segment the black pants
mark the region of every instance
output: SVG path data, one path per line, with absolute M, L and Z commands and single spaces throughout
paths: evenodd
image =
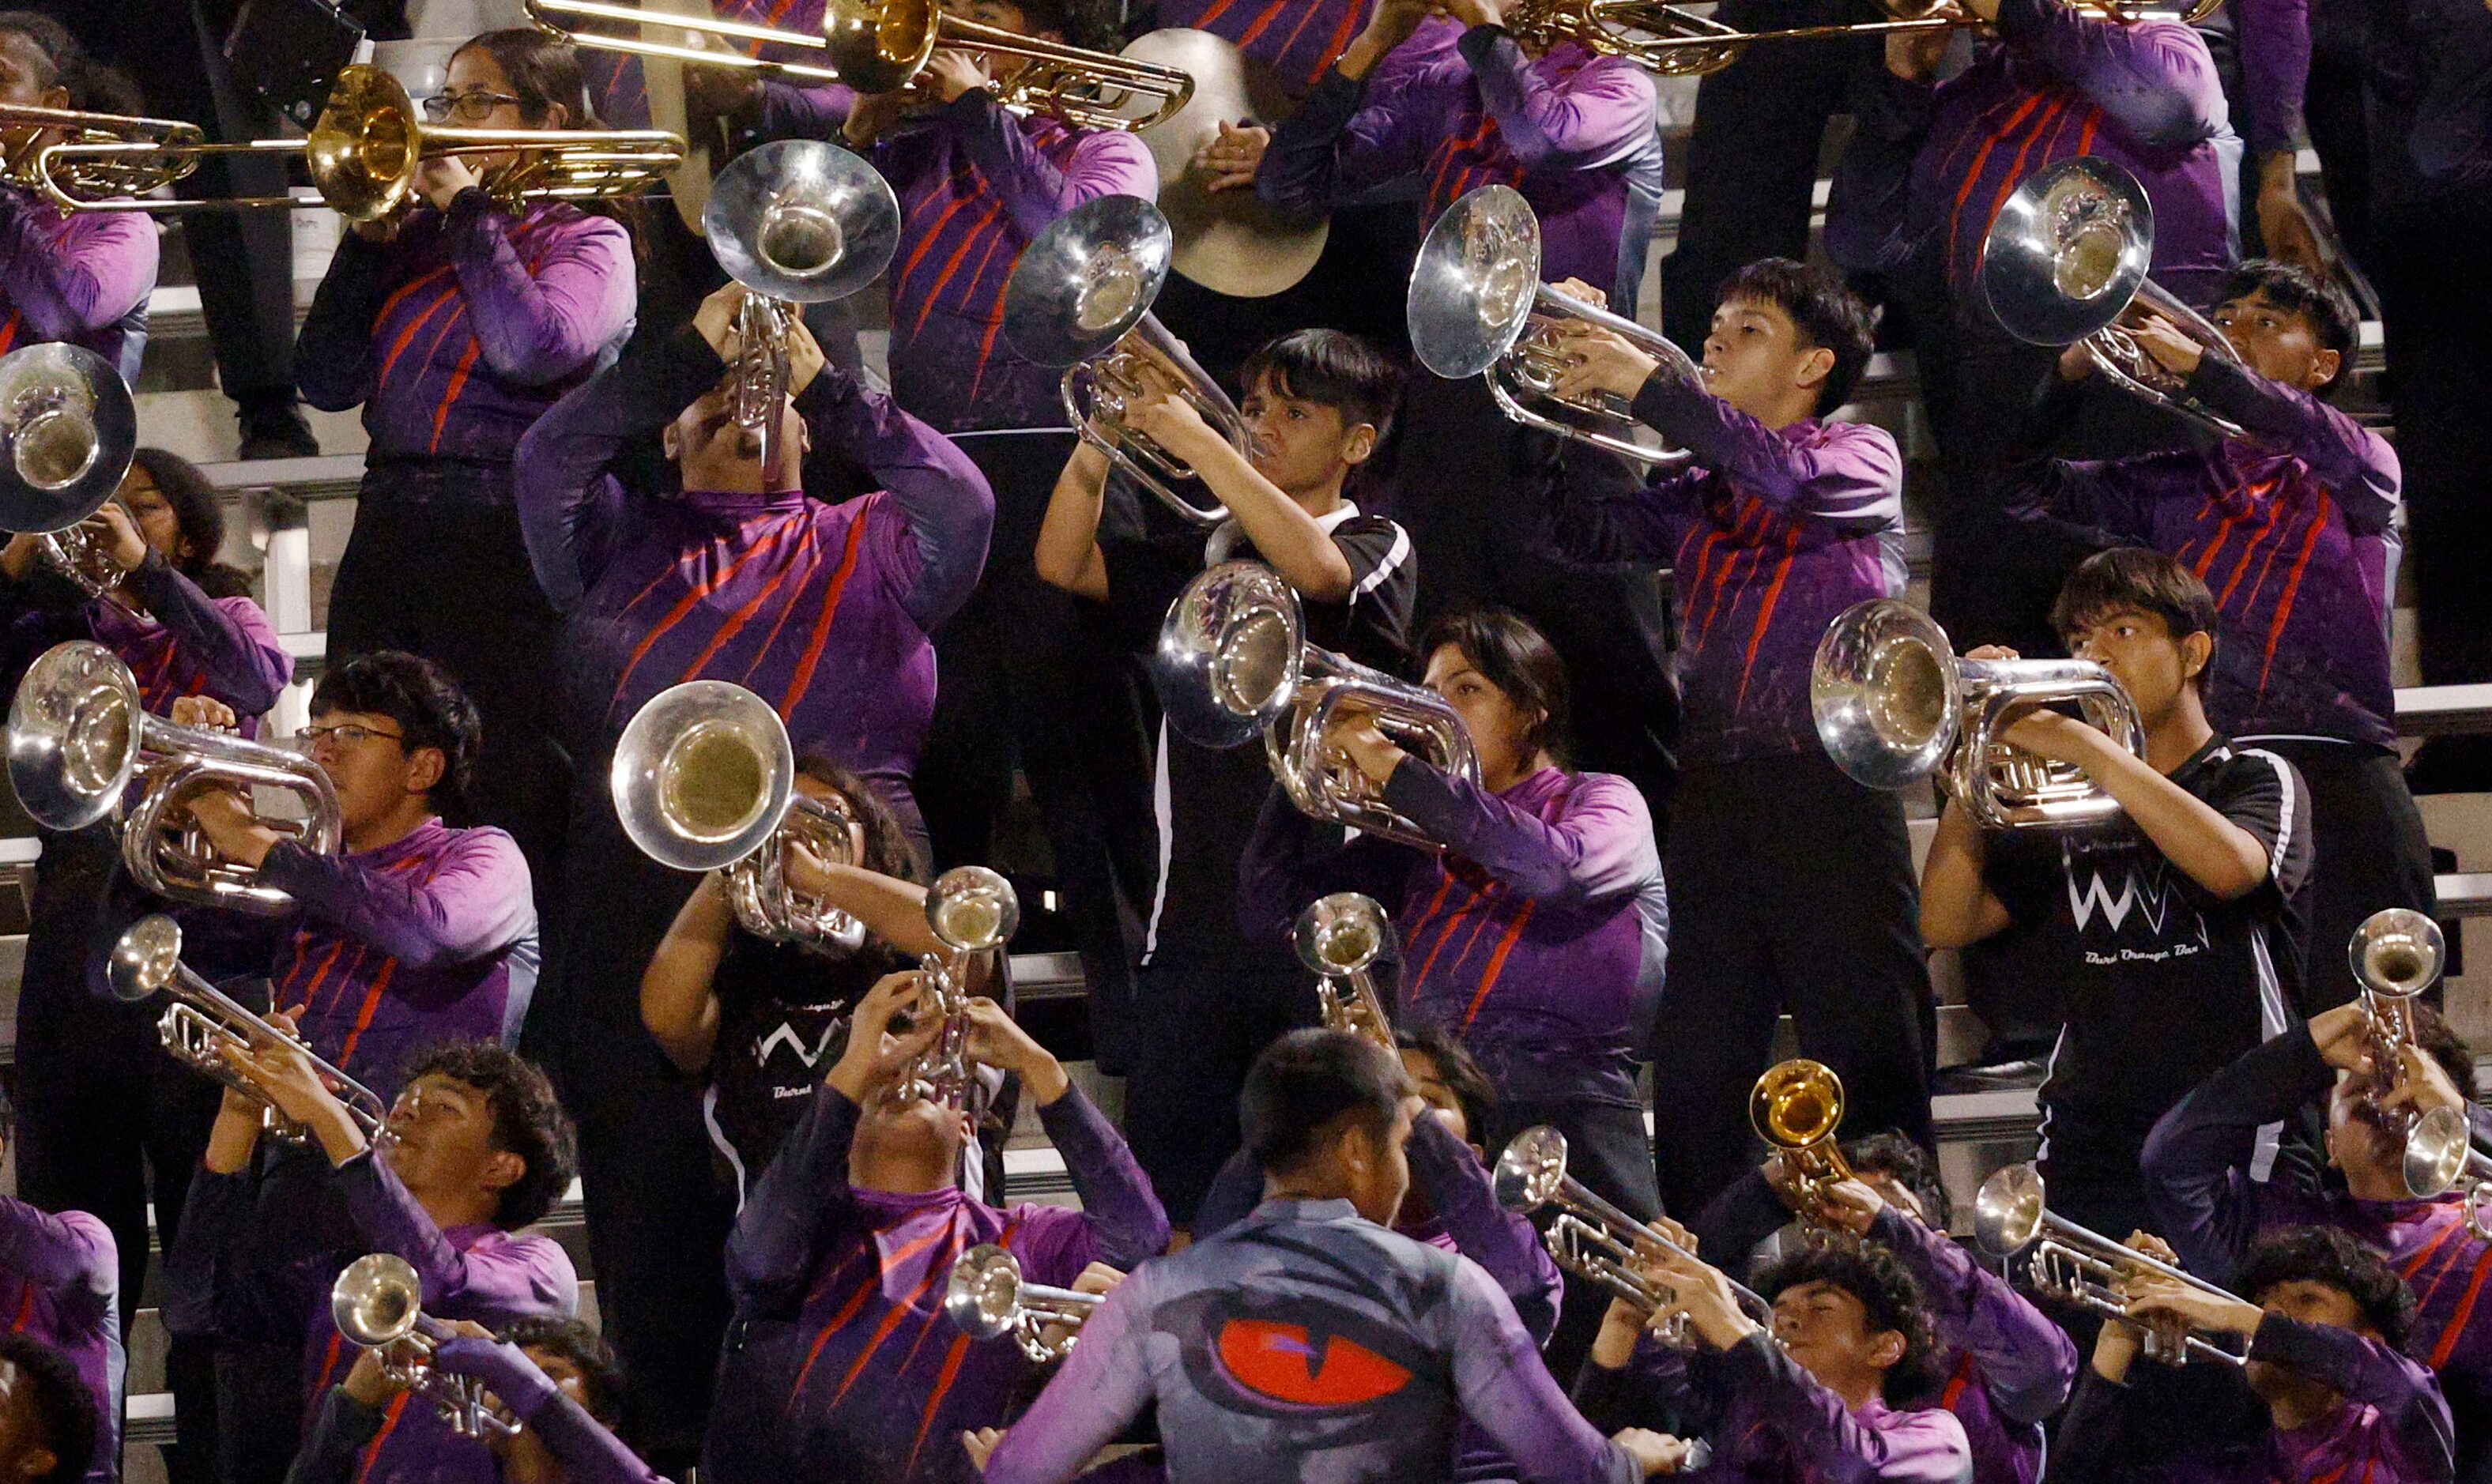
M 333 668 L 355 656 L 381 650 L 407 650 L 442 664 L 459 680 L 482 717 L 484 729 L 462 822 L 497 825 L 512 834 L 528 859 L 541 920 L 548 919 L 558 899 L 570 766 L 554 738 L 557 618 L 534 579 L 512 499 L 509 467 L 429 460 L 377 463 L 365 475 L 353 528 L 331 592 L 327 622 L 327 663 Z
M 1788 1010 L 1796 1021 L 1800 1053 L 1833 1067 L 1847 1089 L 1846 1135 L 1854 1138 L 1891 1128 L 1928 1145 L 1933 1005 L 1917 933 L 1917 895 L 1901 807 L 1895 796 L 1860 787 L 1821 756 L 1809 754 L 1688 769 L 1682 779 L 1664 866 L 1672 896 L 1672 955 L 1653 1037 L 1655 1156 L 1662 1198 L 1669 1210 L 1697 1211 L 1758 1161 L 1745 1112 L 1754 1080 L 1765 1069 L 1778 1015 Z
M 2314 871 L 2303 905 L 2308 916 L 2301 1013 L 2307 1017 L 2351 1001 L 2358 992 L 2346 948 L 2355 931 L 2373 912 L 2395 905 L 2430 911 L 2437 905 L 2428 839 L 2395 754 L 2352 744 L 2269 739 L 2249 743 L 2293 762 L 2309 787 Z
M 1270 1042 L 1292 1028 L 1318 1024 L 1317 998 L 1310 976 L 1292 962 L 1240 952 L 1243 963 L 1157 962 L 1142 969 L 1138 986 L 1136 1059 L 1126 1083 L 1124 1134 L 1175 1227 L 1188 1227 L 1224 1162 L 1240 1146 L 1237 1097 L 1252 1061 Z
M 2338 238 L 2358 268 L 2377 285 L 2384 266 L 2372 227 L 2370 200 L 2370 141 L 2362 94 L 2361 8 L 2357 0 L 2314 0 L 2309 13 L 2311 54 L 2305 92 L 2304 115 L 2309 137 L 2321 163 L 2322 182 L 2329 219 Z
M 1639 1219 L 1648 1220 L 1662 1211 L 1641 1106 L 1591 1100 L 1500 1097 L 1474 1135 L 1492 1163 L 1515 1135 L 1539 1123 L 1556 1127 L 1567 1140 L 1568 1172 L 1595 1193 Z M 1558 1324 L 1542 1351 L 1553 1375 L 1573 1376 L 1589 1350 L 1612 1295 L 1598 1284 L 1570 1272 L 1564 1275 L 1565 1286 Z M 1544 1231 L 1555 1210 L 1534 1221 Z

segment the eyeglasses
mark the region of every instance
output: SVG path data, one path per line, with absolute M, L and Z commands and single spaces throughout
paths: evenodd
M 358 747 L 369 739 L 379 738 L 403 741 L 403 734 L 378 731 L 353 723 L 329 726 L 307 726 L 299 729 L 297 735 L 306 748 L 316 748 L 333 741 L 348 747 Z
M 475 90 L 462 93 L 442 92 L 424 99 L 422 107 L 427 119 L 437 124 L 455 118 L 464 124 L 478 124 L 489 118 L 498 106 L 519 104 L 523 101 L 517 96 L 482 90 Z

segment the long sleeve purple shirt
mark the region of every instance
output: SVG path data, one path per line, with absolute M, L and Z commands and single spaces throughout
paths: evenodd
M 210 599 L 196 584 L 155 555 L 131 574 L 131 592 L 148 612 L 142 617 L 117 602 L 91 599 L 72 608 L 31 608 L 12 621 L 1 666 L 8 677 L 0 700 L 5 702 L 29 662 L 44 649 L 67 639 L 89 638 L 107 647 L 133 670 L 145 711 L 163 717 L 178 697 L 204 694 L 231 706 L 251 731 L 292 676 L 292 661 L 263 611 L 249 596 Z
M 1057 390 L 1062 370 L 1029 363 L 1001 336 L 1004 289 L 1020 252 L 1056 218 L 1084 201 L 1109 193 L 1156 198 L 1159 181 L 1149 150 L 1130 132 L 1071 130 L 1052 116 L 1016 117 L 982 92 L 969 92 L 927 116 L 908 120 L 875 139 L 871 159 L 900 195 L 903 230 L 889 274 L 892 297 L 890 361 L 895 395 L 914 414 L 945 431 L 1066 426 Z
M 1258 193 L 1285 211 L 1316 216 L 1386 182 L 1414 178 L 1420 183 L 1423 227 L 1471 189 L 1500 183 L 1520 190 L 1540 219 L 1543 280 L 1582 279 L 1610 292 L 1613 307 L 1632 306 L 1652 205 L 1661 190 L 1655 93 L 1650 75 L 1632 63 L 1564 42 L 1534 60 L 1500 27 L 1474 27 L 1453 47 L 1360 81 L 1327 71 L 1296 111 L 1277 127 L 1257 177 Z
M 1263 66 L 1290 97 L 1303 97 L 1333 65 L 1360 32 L 1370 8 L 1361 0 L 1163 0 L 1156 12 L 1159 26 L 1206 30 L 1234 44 L 1246 57 Z M 1431 22 L 1422 29 L 1439 37 L 1451 28 Z
M 1971 1451 L 1973 1484 L 2035 1484 L 2044 1462 L 2042 1425 L 2067 1400 L 2080 1364 L 2076 1349 L 2065 1330 L 1956 1242 L 1888 1205 L 1874 1222 L 1870 1237 L 1897 1254 L 1919 1281 L 1940 1345 L 1951 1352 L 1941 1359 L 1946 1378 L 1938 1402 L 1961 1423 Z
M 93 1484 L 108 1484 L 119 1476 L 124 1351 L 117 1306 L 118 1258 L 113 1232 L 98 1218 L 83 1211 L 46 1212 L 19 1200 L 0 1195 L 0 1311 L 11 1333 L 29 1333 L 67 1355 L 95 1398 L 100 1415 L 94 1456 L 84 1475 Z
M 2242 114 L 2238 127 L 2252 161 L 2297 148 L 2304 127 L 2304 106 L 2311 51 L 2310 0 L 2235 0 L 2238 51 L 2242 74 Z
M 758 495 L 689 490 L 672 496 L 627 486 L 611 468 L 632 436 L 655 431 L 720 380 L 726 367 L 689 327 L 654 350 L 606 371 L 548 414 L 519 445 L 516 497 L 537 579 L 556 608 L 570 613 L 563 664 L 588 755 L 599 759 L 642 701 L 691 678 L 727 679 L 755 690 L 776 706 L 799 754 L 819 749 L 875 782 L 908 817 L 915 814 L 906 785 L 934 708 L 935 664 L 931 635 L 966 599 L 983 568 L 994 501 L 983 475 L 946 437 L 830 367 L 796 400 L 816 447 L 842 448 L 885 488 L 834 506 L 792 490 Z
M 419 206 L 390 244 L 372 244 L 349 233 L 341 242 L 298 339 L 295 377 L 307 402 L 332 412 L 362 404 L 373 461 L 435 457 L 496 464 L 508 460 L 527 427 L 621 345 L 633 327 L 638 290 L 631 239 L 619 223 L 560 202 L 540 202 L 512 217 L 477 188 L 460 193 L 446 212 Z
M 1872 426 L 1805 420 L 1772 430 L 1690 382 L 1656 373 L 1635 400 L 1635 416 L 1695 455 L 1695 464 L 1620 498 L 1560 495 L 1553 536 L 1559 552 L 1575 562 L 1660 562 L 1671 567 L 1680 633 L 1675 663 L 1685 704 L 1681 760 L 1700 765 L 1821 751 L 1810 708 L 1809 680 L 1815 650 L 1828 623 L 1855 602 L 1903 592 L 1902 459 L 1890 433 Z
M 978 1474 L 958 1442 L 963 1430 L 1003 1424 L 1007 1402 L 1031 1380 L 1032 1365 L 1014 1343 L 972 1341 L 942 1314 L 944 1287 L 954 1262 L 971 1247 L 992 1242 L 1014 1254 L 1027 1282 L 1066 1287 L 1093 1261 L 1129 1270 L 1165 1246 L 1170 1230 L 1158 1200 L 1116 1131 L 1078 1088 L 1040 1109 L 1041 1119 L 1075 1180 L 1083 1207 L 986 1205 L 955 1187 L 909 1195 L 853 1188 L 846 1167 L 860 1110 L 825 1084 L 747 1200 L 726 1250 L 728 1283 L 740 1323 L 792 1316 L 798 1344 L 784 1353 L 792 1370 L 768 1379 L 776 1435 L 758 1437 L 712 1428 L 711 1469 L 727 1481 L 794 1477 L 973 1482 Z M 1094 1344 L 1086 1324 L 1075 1352 Z
M 1529 1481 L 1638 1480 L 1634 1460 L 1588 1426 L 1568 1404 L 1497 1283 L 1474 1261 L 1365 1222 L 1347 1202 L 1276 1199 L 1215 1236 L 1136 1269 L 1085 1323 L 1081 1345 L 988 1462 L 987 1484 L 1047 1484 L 1073 1478 L 1100 1447 L 1155 1400 L 1171 1478 L 1217 1480 L 1450 1479 L 1459 1419 L 1475 1423 Z
M 112 364 L 128 383 L 137 381 L 147 335 L 147 306 L 159 273 L 159 238 L 154 220 L 139 212 L 62 212 L 13 185 L 0 187 L 0 355 L 35 343 L 69 341 L 95 352 Z
M 2401 539 L 2399 460 L 2384 439 L 2326 402 L 2208 355 L 2190 381 L 2191 394 L 2245 428 L 2250 435 L 2205 448 L 2054 466 L 2043 480 L 2050 505 L 2063 518 L 2168 552 L 2197 572 L 2215 597 L 2223 625 L 2207 704 L 2218 729 L 2240 740 L 2312 736 L 2391 747 L 2396 737 L 2389 647 L 2390 609 Z
M 855 100 L 855 91 L 838 83 L 764 76 L 761 113 L 750 132 L 755 141 L 786 137 L 835 138 Z M 601 119 L 611 128 L 653 128 L 641 59 L 621 52 L 584 46 L 578 55 Z M 818 36 L 824 0 L 713 0 L 709 12 L 720 19 Z M 820 66 L 819 55 L 749 41 L 723 39 L 726 45 L 751 55 L 763 55 Z
M 1997 20 L 1998 38 L 1964 74 L 1933 87 L 1880 74 L 1879 93 L 1838 172 L 1829 205 L 1827 246 L 1835 260 L 1854 272 L 1895 268 L 1919 252 L 1935 252 L 1950 282 L 1973 304 L 1982 243 L 2008 194 L 2032 172 L 2062 159 L 2095 154 L 2135 173 L 2154 209 L 2153 275 L 2157 282 L 2191 303 L 2210 297 L 2233 256 L 2223 163 L 2216 141 L 2229 128 L 2228 112 L 2207 44 L 2189 27 L 2161 19 L 2121 24 L 2091 17 L 2060 0 L 2002 0 Z
M 528 865 L 510 835 L 491 827 L 455 829 L 430 818 L 403 838 L 371 851 L 321 857 L 288 841 L 272 849 L 259 871 L 262 881 L 293 895 L 299 909 L 282 937 L 272 975 L 274 1004 L 282 1010 L 300 1007 L 299 1029 L 314 1051 L 386 1098 L 395 1097 L 409 1052 L 443 1040 L 513 1041 L 536 978 L 538 935 Z

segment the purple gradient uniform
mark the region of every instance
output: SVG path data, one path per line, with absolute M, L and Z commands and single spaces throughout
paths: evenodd
M 752 132 L 756 138 L 802 137 L 835 139 L 855 99 L 855 91 L 840 83 L 764 76 L 761 113 Z M 597 48 L 582 48 L 579 55 L 599 115 L 611 128 L 652 128 L 642 60 L 628 54 Z M 720 19 L 814 35 L 819 34 L 824 0 L 713 0 L 709 12 Z M 822 67 L 819 54 L 731 39 L 727 44 L 748 55 L 764 55 Z
M 2304 131 L 2304 106 L 2311 53 L 2309 0 L 2236 0 L 2237 44 L 2241 73 L 2242 116 L 2238 122 L 2249 161 L 2256 162 L 2273 153 L 2295 151 Z
M 1943 1353 L 1938 1359 L 1945 1378 L 1937 1403 L 1959 1420 L 1971 1449 L 1973 1484 L 2036 1484 L 2044 1464 L 2043 1425 L 2067 1400 L 2081 1361 L 2067 1332 L 1955 1241 L 1889 1205 L 1874 1221 L 1870 1237 L 1897 1254 L 1919 1282 Z
M 481 1380 L 506 1410 L 539 1439 L 560 1467 L 565 1484 L 663 1484 L 662 1478 L 577 1402 L 560 1392 L 549 1377 L 516 1345 L 462 1337 L 443 1345 L 439 1359 L 444 1368 Z M 398 1422 L 401 1407 L 426 1405 L 394 1398 L 386 1407 L 367 1407 L 339 1386 L 327 1392 L 311 1432 L 286 1477 L 286 1484 L 350 1484 L 367 1473 L 361 1455 Z M 462 1457 L 443 1468 L 419 1473 L 402 1468 L 393 1475 L 394 1484 L 450 1484 L 472 1477 Z
M 10 1332 L 30 1334 L 67 1355 L 94 1397 L 100 1414 L 94 1455 L 84 1476 L 93 1484 L 109 1484 L 119 1476 L 124 1354 L 117 1306 L 119 1264 L 114 1236 L 101 1219 L 82 1211 L 46 1212 L 15 1198 L 0 1195 L 0 1320 Z
M 17 186 L 0 186 L 0 355 L 35 343 L 69 342 L 96 352 L 113 365 L 127 383 L 137 381 L 148 331 L 148 303 L 159 273 L 159 237 L 154 220 L 139 212 L 64 213 Z
M 1261 64 L 1291 98 L 1304 97 L 1331 68 L 1362 29 L 1371 8 L 1361 0 L 1179 0 L 1157 8 L 1158 25 L 1205 30 L 1231 42 L 1252 61 Z M 1434 15 L 1421 26 L 1416 38 L 1423 46 L 1449 45 L 1460 24 Z M 1413 47 L 1408 41 L 1391 54 L 1397 58 Z
M 13 694 L 28 664 L 46 647 L 71 639 L 88 638 L 108 648 L 134 672 L 144 711 L 168 716 L 174 699 L 206 695 L 233 708 L 246 735 L 255 734 L 258 716 L 270 708 L 292 674 L 292 661 L 263 610 L 248 596 L 214 599 L 158 555 L 152 555 L 130 575 L 130 594 L 147 610 L 144 617 L 117 602 L 93 598 L 72 609 L 31 608 L 16 615 L 5 640 L 6 692 Z

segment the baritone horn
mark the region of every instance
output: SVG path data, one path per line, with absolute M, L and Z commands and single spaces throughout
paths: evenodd
M 1827 1190 L 1854 1175 L 1836 1141 L 1846 1105 L 1841 1078 L 1830 1068 L 1810 1058 L 1792 1058 L 1767 1069 L 1753 1086 L 1749 1109 L 1751 1124 L 1761 1139 L 1777 1152 L 1806 1213 L 1822 1210 Z
M 924 911 L 929 928 L 946 951 L 926 961 L 920 974 L 921 998 L 915 1021 L 937 1020 L 942 1028 L 934 1040 L 915 1056 L 900 1078 L 892 1095 L 897 1102 L 927 1098 L 956 1109 L 965 1108 L 976 1071 L 968 1054 L 970 1027 L 968 1009 L 980 965 L 992 962 L 1017 931 L 1020 912 L 1016 891 L 1000 874 L 982 866 L 962 866 L 943 873 L 927 891 Z
M 1407 315 L 1413 352 L 1432 373 L 1453 381 L 1483 375 L 1492 398 L 1507 419 L 1656 467 L 1684 464 L 1688 454 L 1637 442 L 1638 424 L 1622 401 L 1607 394 L 1566 399 L 1554 391 L 1569 361 L 1555 333 L 1561 322 L 1578 319 L 1611 331 L 1661 362 L 1666 372 L 1694 381 L 1699 370 L 1683 351 L 1656 332 L 1541 282 L 1541 233 L 1534 212 L 1519 192 L 1494 184 L 1467 193 L 1432 225 L 1412 269 L 1407 295 Z
M 38 557 L 93 597 L 103 597 L 118 585 L 123 574 L 108 558 L 104 543 L 87 522 L 112 500 L 134 459 L 136 444 L 134 401 L 126 382 L 110 363 L 91 350 L 61 341 L 27 346 L 0 358 L 0 443 L 7 453 L 0 464 L 0 530 L 35 535 Z
M 2048 1211 L 2044 1182 L 2032 1164 L 2004 1167 L 1987 1178 L 1976 1193 L 1975 1237 L 1988 1254 L 2002 1260 L 2027 1252 L 2031 1281 L 2036 1290 L 2133 1325 L 2121 1286 L 2127 1280 L 2150 1273 L 2206 1293 L 2231 1298 L 2235 1296 L 2209 1282 Z M 2198 1358 L 2241 1365 L 2245 1358 L 2174 1324 L 2141 1324 L 2147 1357 L 2176 1366 Z
M 520 1428 L 487 1405 L 484 1384 L 476 1378 L 447 1374 L 431 1363 L 442 1329 L 421 1311 L 421 1282 L 412 1264 L 392 1252 L 369 1253 L 346 1266 L 332 1285 L 331 1316 L 341 1336 L 360 1348 L 379 1352 L 384 1375 L 397 1386 L 433 1402 L 445 1423 L 460 1437 L 479 1439 L 516 1435 Z
M 1358 892 L 1341 892 L 1322 897 L 1304 909 L 1293 926 L 1292 941 L 1300 961 L 1318 974 L 1321 1023 L 1328 1028 L 1366 1036 L 1393 1051 L 1397 1046 L 1393 1024 L 1378 993 L 1372 968 L 1388 944 L 1391 930 L 1388 916 L 1379 902 Z
M 2161 316 L 2186 333 L 2206 354 L 2238 366 L 2240 359 L 2221 331 L 2148 278 L 2154 229 L 2151 202 L 2134 177 L 2115 163 L 2085 155 L 2047 165 L 2019 185 L 2002 205 L 1983 245 L 1979 273 L 1981 290 L 1997 322 L 2019 341 L 2044 345 L 2083 344 L 2095 371 L 2121 388 L 2224 438 L 2242 437 L 2245 430 L 2190 398 L 2184 378 L 2149 355 L 2132 333 L 2149 314 Z
M 1002 1246 L 990 1243 L 973 1247 L 957 1260 L 946 1282 L 943 1310 L 962 1332 L 980 1342 L 1010 1336 L 1032 1363 L 1046 1365 L 1060 1359 L 1074 1349 L 1080 1327 L 1103 1301 L 1103 1295 L 1026 1282 L 1017 1258 Z
M 2095 825 L 2120 814 L 2120 804 L 2073 765 L 2047 759 L 2002 741 L 2006 727 L 2035 706 L 2074 703 L 2085 721 L 2138 756 L 2145 755 L 2142 723 L 2122 685 L 2102 666 L 2083 660 L 1969 660 L 1957 658 L 1943 631 L 1928 616 L 1897 600 L 1876 598 L 1849 608 L 1830 624 L 1815 652 L 1810 701 L 1820 740 L 1840 770 L 1866 787 L 1895 790 L 1930 775 L 1985 828 L 2063 828 Z
M 1365 713 L 1380 730 L 1433 766 L 1477 787 L 1480 765 L 1463 718 L 1440 697 L 1305 641 L 1301 608 L 1294 590 L 1267 567 L 1240 560 L 1215 566 L 1186 585 L 1166 615 L 1150 669 L 1170 726 L 1200 746 L 1236 747 L 1261 732 L 1272 773 L 1300 812 L 1421 848 L 1442 848 L 1423 827 L 1386 803 L 1379 791 L 1327 738 L 1334 722 L 1354 711 Z
M 190 802 L 210 790 L 274 789 L 298 801 L 306 817 L 299 823 L 262 815 L 262 822 L 294 834 L 298 843 L 315 854 L 334 854 L 341 839 L 341 806 L 323 768 L 298 752 L 218 731 L 182 726 L 145 712 L 134 675 L 109 648 L 85 640 L 71 640 L 47 649 L 28 669 L 10 707 L 8 769 L 21 803 L 38 823 L 61 832 L 82 828 L 113 814 L 134 781 L 143 787 L 120 833 L 124 864 L 140 886 L 163 898 L 262 915 L 280 914 L 294 905 L 290 895 L 257 880 L 257 869 L 222 855 L 191 817 Z
M 1181 518 L 1200 526 L 1214 526 L 1229 517 L 1219 500 L 1199 506 L 1178 494 L 1170 482 L 1192 478 L 1191 468 L 1125 421 L 1126 408 L 1169 386 L 1241 453 L 1249 448 L 1250 436 L 1237 408 L 1149 312 L 1166 282 L 1173 240 L 1169 222 L 1154 204 L 1136 196 L 1113 194 L 1092 198 L 1052 223 L 1023 251 L 1007 282 L 1002 332 L 1013 347 L 1037 365 L 1065 367 L 1058 390 L 1064 410 L 1083 440 L 1103 452 L 1115 467 Z

